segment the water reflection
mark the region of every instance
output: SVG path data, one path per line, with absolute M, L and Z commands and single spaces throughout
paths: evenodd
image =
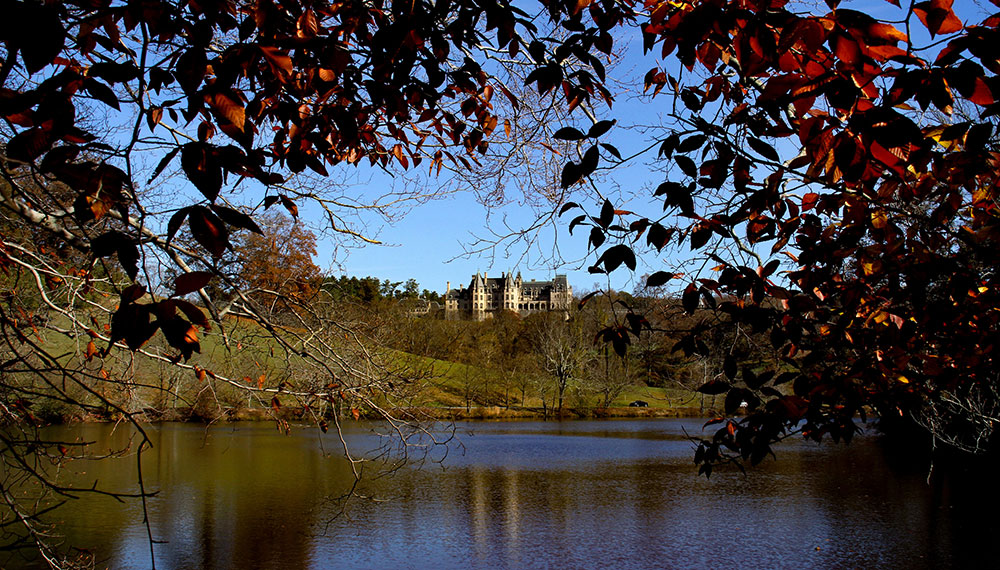
M 299 430 L 286 437 L 261 424 L 211 429 L 181 424 L 151 428 L 154 449 L 142 457 L 147 484 L 161 491 L 149 504 L 158 568 L 701 568 L 705 567 L 830 568 L 934 568 L 990 566 L 989 540 L 1000 528 L 975 516 L 983 506 L 997 507 L 997 498 L 942 479 L 928 487 L 922 469 L 910 470 L 887 463 L 875 440 L 862 438 L 848 449 L 797 442 L 783 445 L 776 461 L 768 461 L 745 478 L 736 473 L 716 472 L 710 481 L 695 476 L 685 432 L 698 433 L 699 423 L 674 420 L 483 423 L 461 425 L 464 453 L 453 450 L 445 464 L 403 469 L 367 482 L 361 491 L 386 500 L 352 502 L 345 516 L 333 518 L 340 506 L 326 499 L 344 493 L 352 479 L 347 461 L 320 453 L 321 443 L 334 450 L 336 441 L 313 430 Z M 61 512 L 69 542 L 95 548 L 110 568 L 148 567 L 149 555 L 140 505 L 90 497 Z M 121 488 L 134 485 L 134 457 L 110 462 L 76 462 L 73 477 L 85 485 L 95 480 Z M 100 440 L 103 446 L 123 445 L 129 434 L 102 426 L 70 426 L 58 435 Z M 349 435 L 355 447 L 374 446 L 378 441 L 360 426 Z

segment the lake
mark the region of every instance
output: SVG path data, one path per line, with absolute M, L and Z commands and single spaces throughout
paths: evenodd
M 355 481 L 337 435 L 303 427 L 285 435 L 266 422 L 219 425 L 166 424 L 147 427 L 154 447 L 143 454 L 142 467 L 147 488 L 159 491 L 148 503 L 157 569 L 217 568 L 491 568 L 967 568 L 996 566 L 992 542 L 998 534 L 996 491 L 970 482 L 976 476 L 944 475 L 926 483 L 926 467 L 887 457 L 875 436 L 862 436 L 848 446 L 794 440 L 777 446 L 778 456 L 743 474 L 718 469 L 709 480 L 696 476 L 692 446 L 684 433 L 701 434 L 701 420 L 648 420 L 473 422 L 459 424 L 449 446 L 411 447 L 410 458 L 423 460 L 391 470 L 377 459 L 359 464 L 365 475 L 352 500 L 337 500 Z M 86 496 L 63 507 L 52 516 L 69 543 L 94 550 L 101 568 L 146 568 L 151 564 L 141 502 Z M 136 492 L 135 456 L 116 459 L 71 461 L 61 480 Z M 94 441 L 93 452 L 127 446 L 131 428 L 89 424 L 48 428 L 46 437 Z M 368 423 L 346 425 L 346 441 L 359 457 L 383 443 Z M 16 557 L 1 556 L 0 567 L 37 567 Z

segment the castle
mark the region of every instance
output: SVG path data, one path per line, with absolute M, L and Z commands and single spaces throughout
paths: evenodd
M 552 281 L 523 281 L 520 272 L 514 277 L 510 274 L 502 273 L 499 278 L 489 278 L 485 272 L 482 276 L 478 273 L 472 277 L 469 287 L 453 289 L 448 281 L 444 298 L 445 304 L 445 316 L 450 319 L 468 317 L 480 320 L 491 317 L 498 311 L 506 310 L 515 312 L 523 316 L 531 313 L 544 311 L 567 310 L 571 307 L 573 300 L 573 291 L 567 280 L 566 275 L 556 275 Z

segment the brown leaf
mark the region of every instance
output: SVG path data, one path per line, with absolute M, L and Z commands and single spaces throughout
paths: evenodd
M 215 125 L 208 121 L 202 121 L 199 125 L 197 132 L 198 134 L 198 140 L 203 143 L 208 141 L 214 136 L 215 132 Z
M 315 37 L 318 31 L 318 23 L 315 14 L 311 8 L 309 8 L 299 17 L 296 24 L 297 32 L 296 34 L 298 38 L 309 39 Z
M 19 133 L 9 140 L 6 149 L 6 153 L 9 158 L 26 162 L 32 162 L 48 150 L 56 140 L 51 131 L 38 127 L 34 127 L 25 131 Z
M 155 106 L 150 108 L 147 114 L 147 123 L 149 127 L 150 131 L 153 131 L 156 125 L 157 125 L 162 121 L 163 111 L 162 107 Z
M 888 225 L 887 216 L 884 210 L 878 210 L 871 213 L 871 218 L 872 226 L 877 229 L 883 229 Z
M 178 58 L 173 70 L 173 75 L 186 93 L 193 94 L 202 82 L 206 74 L 208 62 L 204 48 L 195 46 L 191 48 Z M 198 100 L 200 103 L 200 96 Z
M 115 110 L 120 110 L 120 105 L 117 96 L 110 87 L 92 78 L 87 78 L 83 84 L 84 90 L 94 98 L 104 103 Z
M 19 47 L 25 67 L 29 74 L 34 74 L 51 63 L 61 52 L 65 43 L 66 33 L 56 6 L 45 6 L 25 2 L 16 4 L 16 8 L 11 11 L 15 14 L 6 13 L 5 18 L 13 17 L 21 21 L 14 25 L 27 26 L 23 29 L 18 31 L 14 35 L 21 36 L 14 41 L 7 44 L 9 50 L 12 43 Z
M 174 300 L 176 305 L 188 318 L 193 324 L 200 326 L 207 331 L 211 329 L 210 323 L 202 310 L 192 303 L 181 299 Z
M 124 303 L 111 317 L 111 334 L 110 340 L 111 344 L 123 339 L 131 350 L 137 350 L 151 338 L 159 326 L 159 322 L 150 322 L 150 306 L 131 303 Z M 123 300 L 125 297 L 125 292 L 123 292 Z
M 145 286 L 141 284 L 134 284 L 122 290 L 120 297 L 121 297 L 121 303 L 124 304 L 133 303 L 143 297 L 147 291 Z
M 292 60 L 288 55 L 282 52 L 279 48 L 268 46 L 260 46 L 260 49 L 265 58 L 271 66 L 275 74 L 284 77 L 291 75 L 293 68 Z
M 259 225 L 248 215 L 237 210 L 215 204 L 211 204 L 211 209 L 226 223 L 237 228 L 246 229 L 263 236 L 263 232 Z
M 189 359 L 193 352 L 200 352 L 200 344 L 198 341 L 197 330 L 191 323 L 184 319 L 178 317 L 173 319 L 158 321 L 161 329 L 169 345 L 179 350 L 183 356 L 185 360 Z
M 157 165 L 155 169 L 148 182 L 151 183 L 167 166 L 173 159 L 180 150 L 179 146 L 178 148 L 173 149 L 164 156 Z
M 670 280 L 680 276 L 680 274 L 671 273 L 662 271 L 658 271 L 647 277 L 647 286 L 652 287 L 660 286 L 666 283 Z
M 237 101 L 225 94 L 217 93 L 211 99 L 210 104 L 214 110 L 241 131 L 244 129 L 245 119 L 245 108 Z
M 731 388 L 731 384 L 725 380 L 717 379 L 708 382 L 699 387 L 696 391 L 708 395 L 718 395 L 726 392 Z

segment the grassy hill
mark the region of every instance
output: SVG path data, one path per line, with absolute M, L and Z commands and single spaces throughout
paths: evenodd
M 85 358 L 90 338 L 83 334 L 75 338 L 55 334 L 45 337 L 45 347 L 64 364 L 75 363 L 83 382 L 65 388 L 74 397 L 93 406 L 83 412 L 51 399 L 43 404 L 45 417 L 102 417 L 115 417 L 115 407 L 103 405 L 82 386 L 88 376 L 100 386 L 100 394 L 126 411 L 153 410 L 168 417 L 212 418 L 238 410 L 271 410 L 275 394 L 290 410 L 309 402 L 272 391 L 283 384 L 293 391 L 323 390 L 328 380 L 309 371 L 297 355 L 285 351 L 277 340 L 261 331 L 256 324 L 232 319 L 225 322 L 226 338 L 217 329 L 208 333 L 198 332 L 202 350 L 181 366 L 121 351 L 113 351 L 106 357 Z M 406 381 L 405 396 L 383 401 L 387 406 L 418 408 L 432 415 L 446 417 L 463 416 L 470 417 L 534 416 L 553 412 L 553 380 L 533 371 L 531 378 L 522 373 L 431 358 L 380 347 L 371 352 L 388 374 Z M 575 415 L 670 415 L 700 413 L 706 403 L 698 393 L 637 385 L 626 387 L 606 408 L 599 407 L 600 395 L 582 382 L 570 386 L 565 393 L 565 408 Z M 231 378 L 243 384 L 271 391 L 246 391 L 217 380 L 216 376 Z M 146 348 L 166 348 L 160 335 L 155 335 Z M 628 408 L 629 403 L 638 400 L 648 403 L 648 408 Z M 51 385 L 38 380 L 40 392 L 51 393 Z M 94 345 L 102 353 L 107 342 L 97 340 Z M 285 338 L 294 342 L 294 333 Z

